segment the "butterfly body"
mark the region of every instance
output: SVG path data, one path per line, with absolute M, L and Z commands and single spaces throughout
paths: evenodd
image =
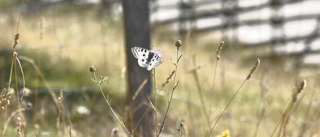
M 153 68 L 156 67 L 162 63 L 161 56 L 159 52 L 142 48 L 140 47 L 133 47 L 132 49 L 131 47 L 132 54 L 133 52 L 134 57 L 138 59 L 138 62 L 139 66 L 145 68 L 149 71 Z

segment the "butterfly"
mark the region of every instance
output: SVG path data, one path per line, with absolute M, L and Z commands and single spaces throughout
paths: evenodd
M 140 47 L 132 47 L 131 50 L 133 54 L 134 57 L 138 59 L 138 63 L 140 67 L 145 68 L 149 71 L 153 68 L 157 67 L 158 66 L 162 63 L 162 58 L 160 52 L 156 50 L 157 51 L 145 49 Z

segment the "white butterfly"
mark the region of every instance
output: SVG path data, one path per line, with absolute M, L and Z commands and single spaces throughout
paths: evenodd
M 133 47 L 132 49 L 131 47 L 132 54 L 133 52 L 134 57 L 138 59 L 138 63 L 140 67 L 145 68 L 149 71 L 153 68 L 158 66 L 162 63 L 162 59 L 161 55 L 159 51 L 150 50 L 139 47 Z

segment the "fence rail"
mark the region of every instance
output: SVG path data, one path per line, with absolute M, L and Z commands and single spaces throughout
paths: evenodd
M 150 12 L 151 20 L 152 25 L 156 27 L 171 24 L 178 24 L 177 30 L 178 30 L 180 34 L 185 34 L 189 31 L 201 33 L 221 32 L 222 38 L 225 40 L 232 40 L 236 41 L 237 34 L 235 31 L 240 28 L 246 26 L 255 26 L 268 25 L 274 32 L 279 31 L 284 34 L 276 36 L 271 33 L 270 39 L 253 42 L 244 43 L 245 46 L 240 47 L 246 49 L 270 46 L 275 48 L 294 42 L 303 42 L 306 48 L 300 52 L 294 53 L 298 55 L 302 54 L 306 55 L 310 53 L 315 54 L 320 52 L 311 48 L 310 48 L 313 43 L 319 39 L 320 21 L 320 12 L 305 13 L 301 10 L 300 14 L 284 15 L 284 9 L 294 5 L 300 4 L 301 5 L 306 2 L 312 2 L 312 0 L 271 0 L 258 4 L 254 4 L 246 6 L 240 5 L 240 3 L 246 0 L 181 0 L 165 1 L 152 0 L 150 6 L 152 12 Z M 291 36 L 286 36 L 284 26 L 288 23 L 299 21 L 304 21 L 307 20 L 312 20 L 316 22 L 316 24 L 312 29 L 312 31 L 307 34 Z M 260 16 L 254 17 L 247 19 L 242 18 L 243 15 L 255 12 L 262 12 L 263 9 L 267 9 L 271 12 L 268 17 L 261 18 Z M 165 12 L 173 10 L 177 11 L 176 15 L 165 19 L 157 18 L 159 14 L 165 14 Z M 39 47 L 40 48 L 56 47 L 77 46 L 85 45 L 85 43 L 69 43 L 67 44 Z M 24 5 L 27 9 L 26 12 L 37 8 L 33 8 L 40 4 L 33 1 Z M 69 1 L 66 0 L 62 2 L 41 2 L 39 3 L 48 7 L 52 5 L 62 4 Z M 205 26 L 200 26 L 198 22 L 204 19 L 210 19 L 219 21 L 219 23 L 211 21 Z M 236 37 L 233 39 L 228 38 L 225 33 L 227 29 L 233 30 Z M 103 3 L 107 3 L 109 5 L 119 5 L 121 1 L 108 0 L 104 0 Z M 311 26 L 305 26 L 301 24 L 301 29 Z M 294 10 L 297 12 L 298 8 Z M 9 50 L 7 49 L 0 49 L 3 50 Z M 105 6 L 99 6 L 103 8 Z M 96 43 L 99 45 L 102 43 Z
M 270 39 L 254 42 L 245 42 L 242 48 L 246 49 L 269 46 L 276 49 L 289 43 L 296 42 L 303 42 L 305 47 L 303 50 L 294 53 L 286 51 L 275 53 L 271 53 L 271 56 L 282 54 L 285 56 L 289 55 L 292 56 L 296 55 L 302 58 L 311 54 L 319 54 L 320 50 L 310 48 L 315 41 L 319 39 L 320 23 L 320 11 L 316 12 L 305 13 L 301 10 L 300 14 L 295 14 L 285 15 L 284 10 L 290 7 L 298 4 L 302 5 L 306 2 L 315 2 L 316 4 L 320 4 L 320 2 L 304 0 L 270 0 L 266 2 L 255 5 L 243 6 L 239 6 L 239 2 L 243 1 L 245 0 L 220 1 L 216 0 L 212 1 L 206 1 L 182 0 L 170 5 L 160 4 L 155 0 L 152 6 L 154 8 L 151 16 L 154 16 L 152 22 L 155 27 L 170 24 L 178 24 L 177 28 L 181 35 L 185 35 L 189 31 L 202 33 L 221 32 L 223 36 L 221 39 L 235 41 L 236 39 L 227 38 L 226 34 L 223 34 L 226 29 L 230 29 L 234 31 L 244 26 L 256 26 L 267 25 L 271 27 Z M 299 34 L 291 36 L 287 36 L 284 28 L 286 24 L 298 21 L 306 21 L 311 20 L 316 22 L 316 24 L 308 34 Z M 257 12 L 262 12 L 263 9 L 270 9 L 270 16 L 262 18 L 259 16 L 248 19 L 243 19 L 239 16 L 250 13 Z M 156 18 L 160 12 L 166 12 L 162 9 L 169 10 L 178 10 L 180 14 L 166 19 Z M 214 19 L 220 21 L 220 23 L 212 22 L 204 28 L 197 24 L 201 19 Z M 205 10 L 198 10 L 209 5 L 219 5 Z M 301 24 L 302 28 L 312 27 Z M 293 9 L 294 7 L 291 8 L 294 12 L 300 9 Z M 282 34 L 273 35 L 280 31 Z

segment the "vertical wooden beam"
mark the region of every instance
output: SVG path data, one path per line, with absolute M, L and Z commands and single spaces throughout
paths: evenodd
M 149 0 L 123 0 L 122 3 L 124 17 L 125 37 L 126 53 L 127 57 L 128 95 L 128 102 L 129 112 L 127 125 L 128 125 L 129 130 L 134 131 L 134 137 L 150 137 L 154 136 L 153 111 L 149 104 L 149 101 L 147 96 L 151 97 L 152 91 L 151 77 L 151 73 L 145 69 L 140 67 L 131 52 L 131 48 L 137 46 L 145 48 L 150 50 L 150 39 L 149 16 Z M 139 92 L 137 91 L 145 79 L 147 82 Z M 136 96 L 135 100 L 132 96 Z

